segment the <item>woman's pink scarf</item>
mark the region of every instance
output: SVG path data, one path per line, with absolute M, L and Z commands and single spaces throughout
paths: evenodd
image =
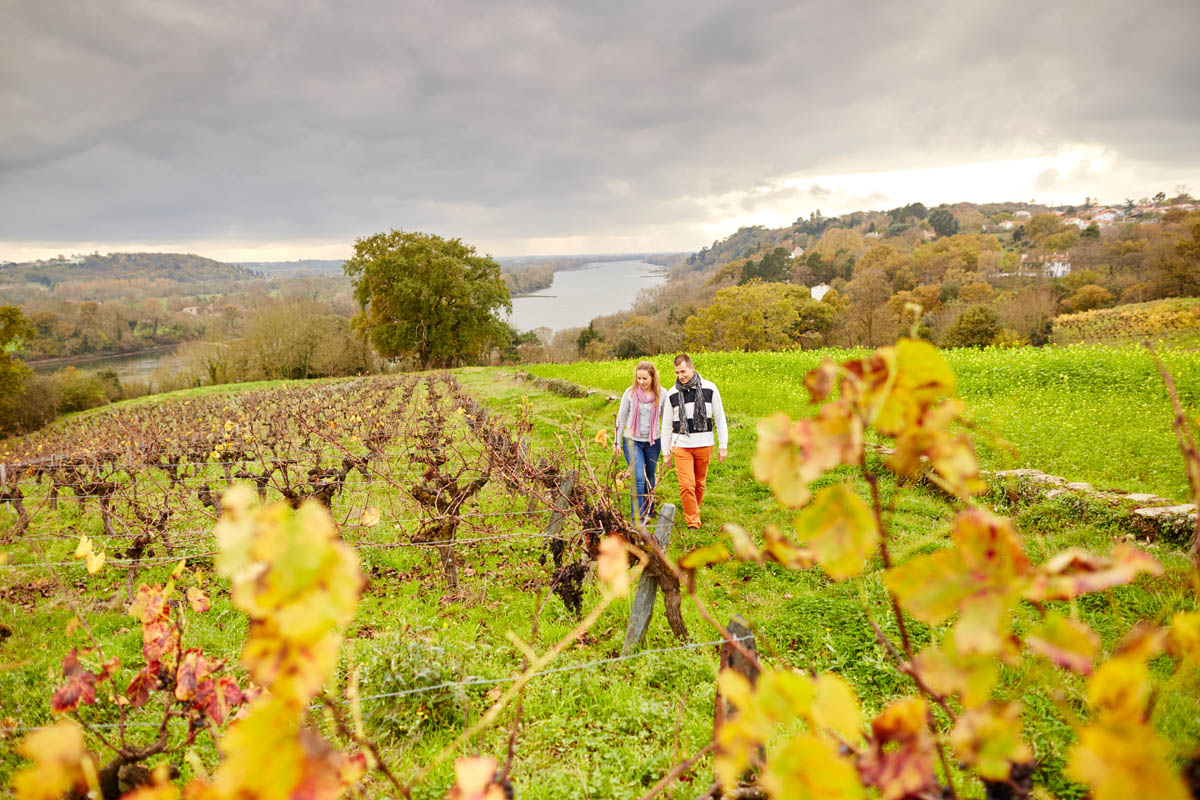
M 654 405 L 651 414 L 649 440 L 650 445 L 655 444 L 658 423 L 659 409 L 658 398 L 648 391 L 644 394 L 640 386 L 634 385 L 633 390 L 632 417 L 631 424 L 634 435 L 640 430 L 640 404 L 653 401 Z

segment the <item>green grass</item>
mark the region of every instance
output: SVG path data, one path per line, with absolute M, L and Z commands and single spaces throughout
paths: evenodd
M 669 652 L 538 678 L 528 686 L 512 775 L 521 798 L 637 798 L 678 760 L 710 741 L 717 661 L 714 647 Z M 522 659 L 504 636 L 509 629 L 527 640 L 550 570 L 537 539 L 485 544 L 464 551 L 463 592 L 447 597 L 435 556 L 417 548 L 359 547 L 368 586 L 344 647 L 339 676 L 361 668 L 363 696 L 430 685 L 447 678 L 498 678 L 518 673 Z M 698 592 L 722 622 L 739 613 L 752 623 L 760 651 L 770 665 L 837 671 L 853 683 L 868 714 L 912 689 L 877 646 L 867 613 L 895 638 L 876 557 L 864 577 L 834 583 L 818 570 L 788 571 L 775 565 L 725 564 L 698 574 Z M 788 527 L 791 517 L 749 473 L 756 417 L 781 407 L 797 415 L 808 408 L 798 380 L 823 354 L 697 355 L 699 371 L 719 382 L 731 415 L 730 458 L 712 465 L 700 532 L 677 526 L 668 551 L 676 556 L 717 538 L 722 523 L 738 522 L 757 535 L 767 523 Z M 993 352 L 950 354 L 976 418 L 989 411 L 1006 424 L 998 398 L 1050 397 L 1056 388 L 1079 404 L 1103 398 L 1099 389 L 1075 390 L 1111 375 L 1118 398 L 1153 394 L 1150 372 L 1112 351 L 1031 351 L 1032 357 Z M 49 722 L 48 700 L 64 653 L 86 638 L 62 633 L 73 612 L 43 573 L 0 568 L 0 588 L 6 600 L 36 591 L 32 612 L 10 602 L 0 603 L 0 618 L 14 633 L 0 644 L 0 715 L 33 726 Z M 490 684 L 424 695 L 363 701 L 369 727 L 399 775 L 409 775 L 487 709 Z M 617 407 L 600 396 L 569 400 L 512 380 L 513 370 L 469 369 L 457 373 L 465 389 L 507 421 L 528 409 L 533 423 L 531 447 L 535 455 L 569 454 L 571 429 L 585 440 L 612 427 Z M 1138 618 L 1158 619 L 1190 607 L 1184 555 L 1163 547 L 1154 552 L 1169 568 L 1166 576 L 1084 599 L 1076 608 L 1110 649 Z M 1005 672 L 998 696 L 1023 699 L 1028 735 L 1043 763 L 1043 779 L 1059 798 L 1082 796 L 1060 774 L 1071 731 L 1058 720 L 1052 690 L 1045 688 L 1044 665 L 1031 659 Z M 93 578 L 76 566 L 56 571 L 111 654 L 122 657 L 121 686 L 140 662 L 138 630 L 123 610 L 125 571 L 109 567 Z M 1107 552 L 1118 532 L 1108 517 L 1080 515 L 1060 499 L 1011 510 L 1035 562 L 1071 545 Z M 903 489 L 884 483 L 893 554 L 899 560 L 945 546 L 954 511 L 941 496 L 923 488 Z M 188 644 L 235 660 L 246 628 L 244 615 L 230 607 L 225 582 L 205 573 L 213 610 L 189 617 Z M 1200 694 L 1195 676 L 1181 673 L 1163 686 L 1154 721 L 1182 757 L 1200 737 Z M 372 503 L 385 510 L 384 524 L 346 536 L 360 543 L 393 543 L 411 532 L 402 498 L 379 481 L 335 499 L 335 516 Z M 581 665 L 619 655 L 629 605 L 621 600 L 604 615 L 585 641 L 567 650 L 553 666 Z M 70 560 L 77 536 L 100 534 L 94 502 L 81 515 L 73 503 L 62 503 L 53 526 L 64 538 L 44 543 L 46 560 Z M 616 390 L 626 385 L 633 362 L 534 368 L 537 373 Z M 537 643 L 543 649 L 570 630 L 577 620 L 552 596 L 540 621 Z M 508 714 L 466 749 L 504 758 L 508 742 Z M 524 509 L 524 501 L 494 482 L 468 510 Z M 1197 365 L 1189 354 L 1170 354 L 1190 402 L 1197 396 Z M 414 793 L 417 798 L 442 798 L 453 777 L 447 763 Z M 659 604 L 643 649 L 675 647 Z M 711 763 L 703 760 L 675 796 L 698 796 L 711 780 Z M 717 638 L 689 602 L 683 612 L 694 642 Z M 0 744 L 0 787 L 19 763 L 6 740 Z M 586 444 L 585 455 L 600 473 L 611 464 L 611 449 Z M 1053 678 L 1070 703 L 1079 705 L 1082 687 L 1077 679 Z M 658 492 L 669 503 L 678 497 L 673 472 L 662 470 Z M 16 562 L 40 558 L 29 544 L 0 545 Z M 170 566 L 145 569 L 138 580 L 165 581 Z M 216 752 L 203 734 L 194 749 L 210 765 Z M 935 631 L 914 622 L 916 644 L 928 642 Z M 1113 448 L 1092 450 L 1092 462 L 1119 458 Z M 959 785 L 963 797 L 982 796 L 978 783 Z M 591 585 L 585 589 L 585 610 L 600 596 Z M 0 506 L 0 531 L 13 519 L 7 506 Z M 536 532 L 545 521 L 541 513 L 522 527 Z M 1016 624 L 1030 625 L 1033 611 L 1023 608 Z M 1060 376 L 1055 387 L 1041 381 L 1047 373 Z M 376 783 L 368 794 L 384 794 L 385 786 Z M 1101 462 L 1092 469 L 1122 470 Z
M 1148 353 L 1138 346 L 946 350 L 958 378 L 958 389 L 976 426 L 976 441 L 984 468 L 1031 467 L 1103 488 L 1155 493 L 1181 501 L 1191 496 L 1171 425 L 1172 411 L 1163 384 Z M 772 353 L 715 353 L 694 355 L 697 371 L 718 384 L 727 410 L 750 420 L 781 410 L 797 417 L 815 412 L 802 385 L 803 375 L 826 357 L 840 361 L 857 354 L 852 351 L 825 350 Z M 618 392 L 631 383 L 634 360 L 527 367 L 536 376 L 565 379 Z M 1172 372 L 1185 408 L 1200 412 L 1200 350 L 1166 350 L 1160 355 Z M 674 375 L 669 355 L 654 358 L 662 376 Z M 730 436 L 754 436 L 752 430 Z

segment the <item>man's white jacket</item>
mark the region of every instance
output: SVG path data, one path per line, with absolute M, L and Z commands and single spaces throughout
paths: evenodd
M 667 393 L 666 412 L 662 417 L 661 438 L 664 444 L 664 453 L 676 447 L 695 448 L 717 445 L 718 450 L 727 449 L 728 431 L 726 419 L 719 390 L 711 381 L 702 378 L 699 392 L 690 392 L 682 398 L 677 385 L 672 385 Z M 693 414 L 697 394 L 702 394 L 705 405 L 706 424 L 702 430 L 695 429 Z M 682 403 L 684 423 L 681 427 L 679 410 Z

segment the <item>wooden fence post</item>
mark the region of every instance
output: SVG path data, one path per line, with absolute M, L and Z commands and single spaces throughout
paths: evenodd
M 746 677 L 752 686 L 756 683 L 759 673 L 759 667 L 748 660 L 729 643 L 725 642 L 721 645 L 720 670 L 732 669 Z M 751 652 L 757 654 L 754 636 L 742 615 L 733 615 L 727 627 L 729 633 Z M 721 726 L 735 713 L 735 709 L 722 696 L 718 687 L 715 698 L 714 721 L 714 739 Z
M 641 575 L 631 608 L 631 611 L 621 655 L 628 655 L 641 643 L 648 628 L 652 615 L 658 587 L 658 578 L 647 569 Z M 675 513 L 675 506 L 671 504 L 664 504 L 657 519 L 654 537 L 660 547 L 664 552 L 668 546 Z
M 572 471 L 567 473 L 559 482 L 557 488 L 557 499 L 561 502 L 563 509 L 555 508 L 553 509 L 544 532 L 545 538 L 549 539 L 559 534 L 564 524 L 567 514 L 571 496 L 576 478 L 576 473 Z

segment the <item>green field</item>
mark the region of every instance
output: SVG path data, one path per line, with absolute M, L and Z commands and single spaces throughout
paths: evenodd
M 335 518 L 353 520 L 366 503 L 384 509 L 384 523 L 370 530 L 347 528 L 369 583 L 341 654 L 339 677 L 362 670 L 362 694 L 371 697 L 459 681 L 469 686 L 363 702 L 366 724 L 397 773 L 410 775 L 487 708 L 493 683 L 520 672 L 522 658 L 505 637 L 510 629 L 542 650 L 570 630 L 577 618 L 548 589 L 547 551 L 537 538 L 490 542 L 463 550 L 463 590 L 447 594 L 436 556 L 426 549 L 400 546 L 414 533 L 412 505 L 392 487 L 357 482 L 332 501 Z M 638 798 L 670 768 L 711 739 L 717 656 L 713 646 L 686 647 L 673 637 L 658 606 L 640 656 L 617 662 L 630 604 L 621 600 L 551 666 L 565 669 L 534 680 L 527 690 L 512 775 L 520 798 Z M 1001 447 L 982 447 L 989 466 L 1031 465 L 1075 479 L 1184 498 L 1186 490 L 1164 395 L 1149 360 L 1137 350 L 1076 349 L 950 352 L 949 356 L 977 425 L 1017 444 L 1019 457 L 1007 460 Z M 0 715 L 25 728 L 50 722 L 49 702 L 66 651 L 85 642 L 82 632 L 62 633 L 77 607 L 112 654 L 131 665 L 139 659 L 140 633 L 123 608 L 126 573 L 112 566 L 91 577 L 80 567 L 23 568 L 36 561 L 69 562 L 80 533 L 103 540 L 95 502 L 84 510 L 64 501 L 27 540 L 0 541 L 10 564 L 0 570 L 0 620 L 12 633 L 0 642 Z M 722 622 L 742 613 L 757 632 L 759 652 L 770 666 L 835 671 L 852 683 L 868 715 L 912 689 L 876 644 L 865 609 L 892 635 L 877 557 L 862 577 L 835 583 L 817 569 L 794 572 L 772 565 L 728 563 L 698 574 L 697 593 Z M 800 380 L 821 358 L 847 356 L 846 352 L 696 355 L 698 371 L 719 383 L 731 416 L 730 458 L 712 467 L 702 531 L 676 527 L 668 552 L 675 557 L 720 538 L 722 523 L 737 522 L 756 535 L 769 523 L 788 527 L 793 519 L 750 474 L 756 419 L 775 410 L 810 413 Z M 580 454 L 600 476 L 618 467 L 608 447 L 587 443 L 598 430 L 611 431 L 617 406 L 600 396 L 569 400 L 513 379 L 516 370 L 471 368 L 455 373 L 465 389 L 505 422 L 529 419 L 531 452 L 581 467 Z M 1039 780 L 1061 798 L 1082 798 L 1083 790 L 1060 774 L 1072 732 L 1055 711 L 1063 700 L 1082 708 L 1082 680 L 1064 673 L 1048 690 L 1045 664 L 1029 659 L 1004 671 L 996 699 L 1022 699 L 1027 737 L 1039 760 Z M 1152 546 L 1167 575 L 1079 599 L 1074 610 L 1111 650 L 1138 619 L 1161 620 L 1192 607 L 1184 553 Z M 1033 562 L 1073 545 L 1105 553 L 1123 532 L 1112 517 L 1089 512 L 1061 498 L 1010 509 Z M 896 561 L 944 547 L 954 509 L 941 494 L 926 488 L 901 489 L 886 481 L 883 490 Z M 1178 759 L 1189 755 L 1200 738 L 1200 676 L 1186 672 L 1161 680 L 1154 720 Z M 247 626 L 206 559 L 197 559 L 214 606 L 188 624 L 188 643 L 235 663 Z M 468 507 L 472 513 L 514 513 L 490 533 L 538 533 L 547 521 L 544 509 L 522 518 L 525 500 L 493 480 Z M 618 391 L 626 385 L 633 362 L 534 367 L 535 373 Z M 1164 354 L 1192 408 L 1200 401 L 1200 358 L 1184 351 Z M 465 749 L 505 757 L 511 712 Z M 711 761 L 703 758 L 676 788 L 674 797 L 697 797 L 711 781 Z M 21 763 L 9 745 L 26 732 L 0 730 L 0 787 Z M 443 798 L 453 776 L 446 763 L 413 793 L 416 798 Z M 683 613 L 694 644 L 718 638 L 686 599 Z M 206 733 L 191 748 L 210 767 L 217 753 Z M 227 401 L 210 390 L 156 402 Z M 171 565 L 142 568 L 138 581 L 165 581 Z M 667 502 L 678 498 L 674 475 L 665 470 L 659 492 Z M 980 782 L 961 774 L 960 797 L 982 797 Z M 467 453 L 474 446 L 462 423 L 453 422 L 454 438 Z M 910 622 L 917 647 L 936 633 L 926 626 Z M 584 614 L 600 597 L 594 584 L 584 584 Z M 88 719 L 111 721 L 112 708 L 101 702 Z M 547 601 L 535 640 L 530 626 L 540 601 Z M 0 506 L 0 531 L 16 521 L 9 506 Z M 1018 630 L 1031 624 L 1036 614 L 1024 607 L 1016 619 Z M 386 796 L 390 787 L 375 778 L 366 795 Z M 285 393 L 307 385 L 294 382 L 262 388 Z M 327 719 L 315 711 L 311 720 L 335 739 Z M 61 423 L 67 430 L 105 411 Z M 389 461 L 398 474 L 408 465 L 398 454 Z M 143 414 L 146 402 L 119 411 Z M 194 549 L 212 545 L 200 532 Z M 174 756 L 186 778 L 192 767 Z
M 1146 350 L 1133 345 L 1119 348 L 1087 346 L 946 351 L 946 355 L 958 378 L 958 388 L 976 427 L 976 441 L 985 469 L 1030 467 L 1103 488 L 1155 493 L 1182 501 L 1191 497 L 1171 424 L 1172 412 L 1161 378 Z M 820 350 L 749 354 L 729 353 L 693 354 L 698 372 L 717 383 L 728 412 L 748 427 L 757 418 L 780 410 L 797 417 L 814 412 L 802 384 L 803 375 L 826 358 L 842 361 L 854 351 Z M 618 393 L 631 383 L 634 360 L 562 365 L 532 365 L 528 370 L 539 376 L 564 379 Z M 1200 350 L 1166 350 L 1160 356 L 1172 372 L 1184 406 L 1194 414 L 1200 411 Z M 661 374 L 673 376 L 670 355 L 654 358 Z

